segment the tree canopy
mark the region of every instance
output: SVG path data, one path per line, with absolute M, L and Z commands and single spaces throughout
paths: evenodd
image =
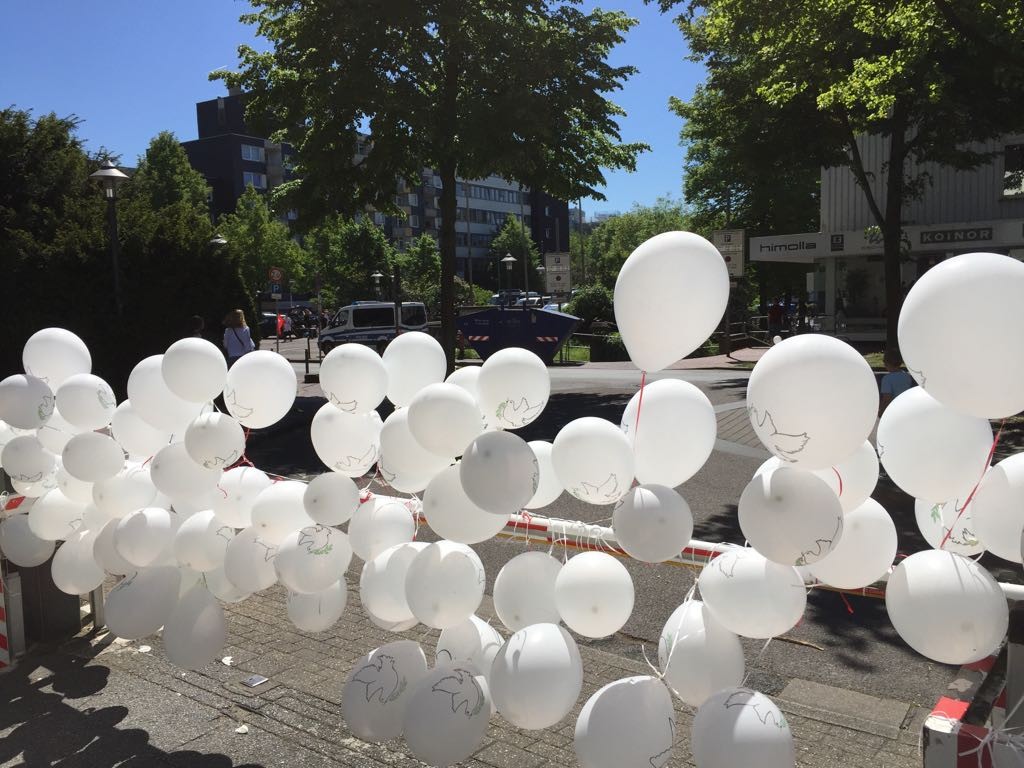
M 510 285 L 502 285 L 506 288 L 518 288 L 522 286 L 524 290 L 543 291 L 544 281 L 537 269 L 540 263 L 538 250 L 534 241 L 524 228 L 523 223 L 513 215 L 509 214 L 497 236 L 491 241 L 492 264 L 498 264 L 500 259 L 509 254 L 517 260 L 509 277 L 505 266 L 501 265 L 503 283 L 510 281 Z M 526 284 L 524 286 L 524 271 Z
M 305 236 L 304 242 L 309 255 L 309 269 L 319 276 L 324 305 L 339 307 L 358 300 L 371 300 L 377 296 L 378 286 L 382 297 L 391 297 L 391 277 L 398 254 L 381 229 L 367 216 L 352 219 L 338 214 L 327 218 Z M 371 277 L 376 271 L 383 275 L 379 284 Z

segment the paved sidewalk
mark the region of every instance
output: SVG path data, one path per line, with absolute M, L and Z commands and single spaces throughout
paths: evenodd
M 285 618 L 284 593 L 278 586 L 227 609 L 230 639 L 223 655 L 233 657 L 231 667 L 217 661 L 199 672 L 183 671 L 165 660 L 158 637 L 136 642 L 113 641 L 109 634 L 80 639 L 48 653 L 33 653 L 0 678 L 0 766 L 178 766 L 192 768 L 229 768 L 263 766 L 337 766 L 410 768 L 421 764 L 407 756 L 402 741 L 372 746 L 352 737 L 340 715 L 341 689 L 352 662 L 370 649 L 401 637 L 376 628 L 360 609 L 355 575 L 349 572 L 349 605 L 339 623 L 321 636 L 299 632 Z M 777 700 L 786 712 L 795 738 L 799 765 L 820 768 L 890 768 L 919 766 L 918 733 L 925 713 L 922 709 L 820 686 L 811 690 L 791 684 Z M 585 685 L 574 712 L 555 727 L 541 731 L 520 731 L 495 715 L 482 748 L 465 765 L 480 768 L 530 768 L 543 765 L 577 766 L 572 744 L 576 713 L 598 687 L 622 677 L 649 673 L 647 666 L 581 644 Z M 678 703 L 677 739 L 671 766 L 692 766 L 689 743 L 693 709 Z M 400 636 L 420 642 L 430 660 L 437 633 L 420 629 Z M 252 690 L 239 683 L 252 672 L 269 677 L 271 681 Z M 880 724 L 875 712 L 895 709 L 895 721 Z M 489 598 L 479 614 L 490 619 Z M 785 696 L 815 699 L 787 703 Z M 835 707 L 821 707 L 822 700 L 837 702 Z

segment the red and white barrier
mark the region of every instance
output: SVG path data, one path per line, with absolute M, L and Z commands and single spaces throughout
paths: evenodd
M 11 666 L 11 652 L 7 624 L 7 605 L 6 598 L 7 594 L 4 587 L 3 579 L 0 579 L 0 671 Z

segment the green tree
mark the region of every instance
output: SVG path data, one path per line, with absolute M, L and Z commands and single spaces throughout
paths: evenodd
M 392 297 L 391 278 L 398 255 L 384 233 L 369 217 L 362 215 L 357 219 L 335 215 L 328 217 L 305 236 L 305 245 L 310 255 L 310 267 L 320 276 L 324 305 L 338 307 L 359 300 L 368 300 L 379 296 L 388 300 Z M 372 277 L 376 271 L 383 275 L 378 284 Z
M 544 282 L 537 269 L 540 263 L 538 250 L 533 240 L 525 230 L 522 222 L 510 213 L 499 232 L 491 242 L 491 254 L 495 264 L 509 254 L 517 260 L 510 272 L 503 263 L 501 267 L 502 275 L 501 281 L 504 288 L 518 288 L 524 285 L 524 271 L 525 269 L 526 290 L 543 291 Z
M 607 98 L 635 71 L 632 67 L 613 67 L 606 58 L 635 22 L 620 12 L 582 11 L 570 4 L 541 0 L 341 0 L 327 4 L 297 4 L 289 0 L 251 0 L 257 12 L 244 16 L 273 47 L 265 53 L 242 45 L 240 73 L 220 72 L 212 75 L 249 91 L 248 117 L 256 127 L 275 129 L 298 149 L 300 179 L 283 186 L 281 192 L 310 219 L 338 211 L 354 213 L 368 205 L 393 211 L 395 178 L 415 180 L 426 166 L 440 174 L 442 335 L 451 367 L 455 336 L 454 311 L 456 176 L 482 178 L 494 173 L 565 199 L 602 196 L 598 189 L 604 182 L 602 168 L 634 168 L 636 156 L 645 145 L 621 143 L 616 119 L 624 112 Z M 355 161 L 361 131 L 368 128 L 373 140 L 369 153 Z
M 581 289 L 566 307 L 565 311 L 580 318 L 582 322 L 581 330 L 585 331 L 589 329 L 595 321 L 614 322 L 613 294 L 611 290 L 601 284 L 592 284 Z
M 960 1 L 909 0 L 895 5 L 881 0 L 780 0 L 769 5 L 730 0 L 693 0 L 678 21 L 695 59 L 706 64 L 710 88 L 749 94 L 771 110 L 792 109 L 804 128 L 798 136 L 817 135 L 804 147 L 819 165 L 848 165 L 884 238 L 888 346 L 894 347 L 901 300 L 900 243 L 903 205 L 921 194 L 930 182 L 923 165 L 930 162 L 965 169 L 991 161 L 993 156 L 971 145 L 1022 128 L 1024 116 L 1018 107 L 1021 63 L 994 54 L 991 48 L 964 31 L 942 8 L 966 11 L 967 5 Z M 1016 0 L 992 0 L 980 11 L 981 27 L 1019 52 L 1024 41 L 1021 6 Z M 866 134 L 885 138 L 884 162 L 878 177 L 862 156 L 858 138 Z M 734 114 L 736 120 L 751 122 L 750 131 L 764 110 L 751 110 Z M 963 17 L 974 23 L 975 3 Z M 661 0 L 666 11 L 679 0 Z

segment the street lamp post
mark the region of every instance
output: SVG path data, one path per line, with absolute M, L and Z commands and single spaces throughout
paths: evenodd
M 508 283 L 506 291 L 510 292 L 512 288 L 512 272 L 513 266 L 516 262 L 518 260 L 509 253 L 507 253 L 505 257 L 500 262 L 506 265 L 506 267 L 508 278 Z M 504 301 L 502 301 L 502 306 L 504 306 Z M 499 300 L 501 299 L 499 291 Z
M 378 299 L 382 299 L 381 286 L 381 281 L 384 276 L 379 270 L 371 274 L 371 277 L 374 281 L 375 286 L 375 290 Z
M 116 209 L 116 191 L 119 184 L 129 178 L 108 160 L 101 165 L 100 169 L 90 174 L 89 178 L 99 182 L 107 200 L 107 217 L 110 257 L 112 262 L 114 289 L 114 296 L 116 312 L 119 318 L 123 316 L 119 269 L 119 244 Z

